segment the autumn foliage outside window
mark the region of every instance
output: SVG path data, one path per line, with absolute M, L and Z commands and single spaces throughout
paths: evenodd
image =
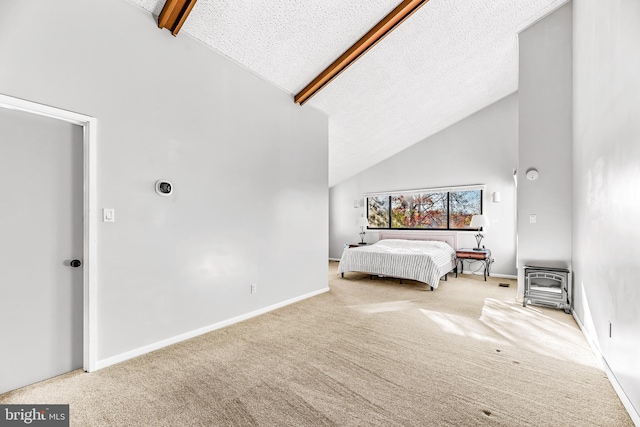
M 429 193 L 410 193 L 385 196 L 367 197 L 367 212 L 370 229 L 428 229 L 449 230 L 470 229 L 471 216 L 482 213 L 482 190 L 469 190 L 465 191 L 458 191 Z

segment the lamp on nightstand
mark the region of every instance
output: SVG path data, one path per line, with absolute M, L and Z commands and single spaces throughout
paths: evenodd
M 361 232 L 359 233 L 361 237 L 361 242 L 358 244 L 362 245 L 365 245 L 364 239 L 366 232 L 365 233 L 365 228 L 369 226 L 369 223 L 367 218 L 363 216 L 359 217 L 356 223 L 357 227 L 361 227 Z
M 476 228 L 480 229 L 482 227 L 488 226 L 489 222 L 486 216 L 482 215 L 473 215 L 471 220 L 470 227 L 472 228 Z M 474 250 L 483 250 L 480 246 L 482 240 L 484 236 L 480 230 L 475 236 L 477 243 L 477 248 L 474 248 Z

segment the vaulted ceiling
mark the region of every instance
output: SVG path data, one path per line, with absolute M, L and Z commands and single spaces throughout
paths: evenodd
M 514 92 L 518 89 L 518 32 L 562 5 L 568 0 L 430 0 L 400 26 L 300 108 L 315 108 L 329 115 L 329 186 L 334 185 L 352 176 Z M 188 34 L 288 92 L 295 95 L 399 4 L 400 0 L 347 1 L 343 0 L 198 0 L 181 30 L 179 37 Z M 157 16 L 161 13 L 165 0 L 129 0 Z

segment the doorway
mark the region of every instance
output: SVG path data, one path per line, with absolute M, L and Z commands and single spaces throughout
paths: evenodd
M 2 126 L 2 182 L 0 188 L 4 188 L 6 207 L 0 227 L 0 245 L 3 267 L 0 271 L 0 283 L 3 289 L 0 318 L 10 339 L 3 340 L 0 393 L 82 367 L 86 371 L 95 370 L 96 351 L 95 338 L 95 231 L 97 223 L 95 204 L 95 162 L 96 120 L 90 117 L 0 94 L 0 122 Z

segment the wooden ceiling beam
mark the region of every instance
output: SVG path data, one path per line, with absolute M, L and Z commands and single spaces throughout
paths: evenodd
M 167 0 L 158 18 L 158 27 L 168 29 L 175 36 L 177 35 L 195 4 L 197 0 Z
M 294 102 L 302 105 L 363 55 L 396 28 L 429 0 L 405 0 L 391 12 L 328 67 L 294 97 Z

